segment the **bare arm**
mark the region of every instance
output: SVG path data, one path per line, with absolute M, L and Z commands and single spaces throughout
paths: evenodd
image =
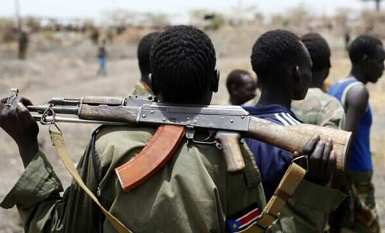
M 346 116 L 345 121 L 343 125 L 343 129 L 348 131 L 352 131 L 354 135 L 360 120 L 362 116 L 366 110 L 368 106 L 369 94 L 367 88 L 363 85 L 358 85 L 353 87 L 348 92 L 346 98 Z

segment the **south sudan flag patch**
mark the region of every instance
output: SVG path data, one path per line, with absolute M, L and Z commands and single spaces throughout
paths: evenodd
M 255 205 L 253 205 L 242 211 L 238 214 L 234 215 L 231 217 L 227 219 L 226 223 L 228 232 L 231 233 L 236 233 L 241 232 L 246 229 L 254 223 L 256 222 L 261 213 L 261 209 L 259 208 Z

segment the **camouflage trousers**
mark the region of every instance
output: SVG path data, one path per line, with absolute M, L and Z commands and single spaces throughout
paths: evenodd
M 339 232 L 346 233 L 350 232 L 359 233 L 380 233 L 380 228 L 379 221 L 376 209 L 375 198 L 374 194 L 375 190 L 372 181 L 373 172 L 348 172 L 345 190 L 349 195 L 345 202 L 338 208 L 336 212 L 331 215 L 330 224 L 330 232 Z

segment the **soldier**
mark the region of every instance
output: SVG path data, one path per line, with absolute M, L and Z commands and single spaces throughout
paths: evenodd
M 98 47 L 98 51 L 97 54 L 99 65 L 99 69 L 97 73 L 99 75 L 107 76 L 107 54 L 106 45 L 106 41 L 107 40 L 103 39 Z
M 265 200 L 257 169 L 244 143 L 240 144 L 246 164 L 245 169 L 237 173 L 228 173 L 222 153 L 213 143 L 211 133 L 205 130 L 195 131 L 195 141 L 182 139 L 173 157 L 142 184 L 130 191 L 123 191 L 113 171 L 116 167 L 135 157 L 148 142 L 155 130 L 151 128 L 131 128 L 124 126 L 103 126 L 93 133 L 91 141 L 78 165 L 78 169 L 87 186 L 96 194 L 105 207 L 134 232 L 239 232 L 239 228 L 232 225 L 226 226 L 226 221 L 241 219 L 245 220 L 240 228 L 244 229 L 254 224 L 255 218 L 247 218 L 265 206 Z M 9 104 L 0 103 L 0 125 L 17 143 L 26 170 L 15 186 L 1 203 L 2 207 L 9 208 L 15 205 L 20 209 L 25 220 L 25 233 L 46 232 L 115 232 L 110 223 L 104 217 L 85 193 L 72 183 L 61 197 L 62 186 L 51 166 L 37 145 L 38 126 L 33 120 L 25 105 L 32 104 L 27 100 L 19 97 Z M 162 33 L 154 43 L 151 55 L 152 71 L 152 88 L 161 101 L 178 104 L 209 104 L 213 93 L 217 91 L 219 78 L 216 68 L 216 55 L 211 40 L 201 31 L 189 26 L 173 26 Z M 326 164 L 332 165 L 333 161 L 327 148 L 315 138 L 308 143 L 305 151 L 317 167 L 310 173 L 317 177 L 322 176 L 326 170 Z M 302 189 L 297 195 L 298 207 L 293 206 L 298 215 L 307 217 L 310 222 L 302 223 L 310 226 L 318 215 L 303 211 L 301 203 L 311 206 L 320 208 L 317 202 L 314 206 L 307 201 L 306 190 Z M 290 226 L 290 218 L 282 224 L 283 232 L 297 232 Z M 323 205 L 328 205 L 329 201 L 323 201 Z M 168 138 L 160 138 L 163 142 Z
M 255 43 L 252 50 L 251 61 L 252 67 L 257 76 L 261 92 L 260 98 L 256 106 L 244 107 L 251 114 L 278 124 L 287 126 L 301 123 L 290 110 L 291 100 L 300 100 L 305 97 L 311 78 L 311 60 L 307 50 L 296 35 L 288 31 L 282 30 L 274 30 L 263 34 Z M 296 212 L 289 208 L 301 208 L 303 212 L 311 213 L 317 217 L 306 224 L 308 218 L 294 218 L 296 232 L 322 232 L 324 224 L 327 220 L 326 216 L 332 211 L 338 207 L 344 197 L 342 193 L 327 186 L 332 176 L 332 170 L 325 169 L 321 173 L 312 161 L 313 157 L 309 158 L 309 172 L 297 191 L 306 194 L 306 203 L 294 197 L 289 201 L 287 209 L 282 213 L 282 219 L 291 218 Z M 292 155 L 287 151 L 254 139 L 247 139 L 247 143 L 254 155 L 258 167 L 261 173 L 261 178 L 267 200 L 272 196 L 285 171 L 292 161 Z M 325 166 L 332 168 L 335 161 L 335 156 L 332 152 L 332 141 L 322 142 L 320 150 L 329 161 Z
M 330 49 L 326 40 L 320 35 L 316 33 L 308 33 L 300 38 L 309 52 L 313 63 L 312 70 L 312 77 L 310 87 L 304 100 L 300 101 L 294 101 L 292 104 L 292 109 L 295 114 L 301 121 L 305 123 L 336 128 L 337 128 L 341 125 L 344 114 L 343 108 L 337 99 L 323 92 L 322 89 L 329 72 L 331 66 L 330 61 Z
M 247 103 L 251 100 L 257 99 L 257 82 L 256 78 L 252 76 L 249 72 L 244 70 L 237 69 L 232 71 L 231 71 L 226 80 L 226 85 L 228 92 L 230 96 L 229 103 L 231 105 L 241 105 Z
M 21 60 L 25 60 L 26 58 L 29 42 L 29 37 L 28 33 L 24 30 L 23 30 L 19 33 L 18 44 L 18 58 Z
M 151 75 L 150 58 L 151 48 L 156 39 L 159 35 L 161 33 L 157 32 L 153 32 L 144 36 L 140 41 L 137 49 L 137 53 L 138 65 L 141 73 L 141 77 L 139 82 L 135 85 L 134 90 L 132 94 L 134 95 L 143 96 L 152 96 L 154 95 L 151 89 L 151 80 L 150 73 Z
M 329 93 L 337 98 L 343 106 L 345 111 L 346 117 L 343 129 L 353 132 L 351 155 L 347 165 L 348 171 L 348 177 L 352 194 L 353 204 L 351 223 L 341 227 L 347 227 L 351 229 L 355 232 L 380 232 L 378 218 L 375 207 L 374 188 L 372 182 L 373 168 L 370 145 L 370 130 L 372 122 L 372 113 L 369 101 L 369 93 L 366 84 L 370 82 L 375 84 L 384 72 L 384 66 L 385 52 L 381 40 L 369 35 L 361 35 L 354 40 L 350 45 L 348 49 L 349 55 L 352 65 L 351 71 L 348 77 L 338 82 L 330 88 Z

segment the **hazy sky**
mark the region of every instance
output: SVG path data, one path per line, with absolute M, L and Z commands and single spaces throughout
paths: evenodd
M 362 7 L 372 7 L 373 3 L 363 3 L 359 0 L 19 0 L 20 2 L 22 15 L 35 15 L 44 16 L 67 17 L 99 17 L 104 11 L 118 8 L 122 8 L 148 12 L 155 12 L 170 13 L 176 15 L 181 15 L 186 14 L 189 10 L 197 8 L 207 8 L 212 9 L 225 10 L 235 6 L 241 2 L 244 5 L 256 5 L 259 10 L 267 14 L 282 12 L 289 7 L 299 4 L 304 4 L 308 7 L 315 13 L 324 13 L 328 14 L 341 7 L 346 7 L 354 9 L 358 9 Z M 0 16 L 12 16 L 14 13 L 14 2 L 18 0 L 1 0 Z

